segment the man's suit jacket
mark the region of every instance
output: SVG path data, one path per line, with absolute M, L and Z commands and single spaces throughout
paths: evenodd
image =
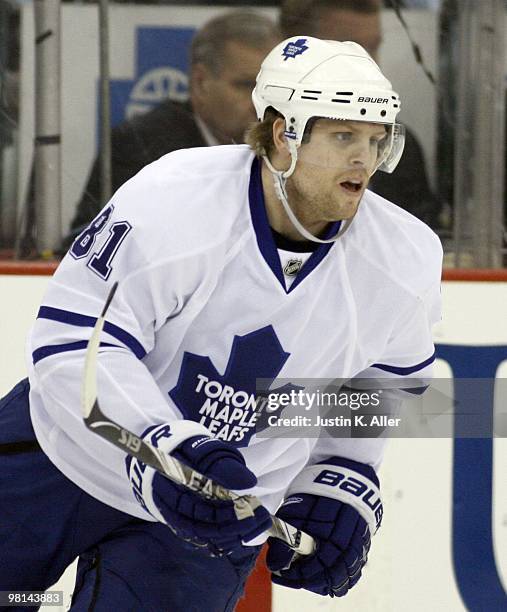
M 112 193 L 145 166 L 171 151 L 186 148 L 207 146 L 197 125 L 190 105 L 167 100 L 146 113 L 132 118 L 113 128 L 111 136 L 112 156 L 111 162 L 112 174 Z M 85 190 L 78 205 L 71 227 L 74 236 L 79 229 L 87 225 L 97 214 L 105 203 L 100 203 L 100 159 L 96 158 L 92 167 Z

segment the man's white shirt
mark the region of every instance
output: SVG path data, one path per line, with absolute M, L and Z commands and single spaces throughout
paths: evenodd
M 38 441 L 53 463 L 70 479 L 94 497 L 126 513 L 151 521 L 132 494 L 125 468 L 125 454 L 86 429 L 80 414 L 80 393 L 86 343 L 113 282 L 120 284 L 109 310 L 99 358 L 98 391 L 102 410 L 112 419 L 140 435 L 152 425 L 184 418 L 204 424 L 214 435 L 239 447 L 259 483 L 251 492 L 259 496 L 268 509 L 274 513 L 291 482 L 307 464 L 339 455 L 379 467 L 385 439 L 349 439 L 265 438 L 255 435 L 255 404 L 256 378 L 351 378 L 369 376 L 428 377 L 435 356 L 430 327 L 440 318 L 441 243 L 423 222 L 368 190 L 349 229 L 332 245 L 323 245 L 305 259 L 299 271 L 288 283 L 284 268 L 291 253 L 278 253 L 264 209 L 259 162 L 245 145 L 175 151 L 150 165 L 121 187 L 95 222 L 93 230 L 80 236 L 52 278 L 28 342 L 31 414 Z

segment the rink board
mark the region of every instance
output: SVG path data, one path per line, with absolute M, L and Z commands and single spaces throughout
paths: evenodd
M 296 609 L 384 612 L 425 612 L 430 608 L 435 611 L 458 612 L 468 609 L 503 610 L 507 580 L 507 480 L 499 467 L 507 465 L 507 445 L 504 437 L 465 446 L 448 439 L 425 439 L 391 440 L 381 472 L 385 511 L 383 527 L 374 540 L 369 562 L 361 582 L 344 600 L 324 600 L 305 592 L 273 587 L 271 599 L 272 612 L 291 612 Z M 507 271 L 495 272 L 448 271 L 443 286 L 444 318 L 435 330 L 437 353 L 446 357 L 437 360 L 437 376 L 447 376 L 454 370 L 472 377 L 488 364 L 493 376 L 507 379 Z M 1 365 L 0 394 L 4 394 L 19 378 L 25 376 L 24 351 L 25 337 L 38 309 L 50 274 L 55 267 L 48 264 L 0 264 L 0 361 Z M 250 596 L 242 605 L 241 611 L 269 612 L 270 586 L 266 572 L 261 571 L 252 585 Z M 64 579 L 63 586 L 68 594 L 72 586 L 71 572 Z M 465 501 L 459 497 L 464 486 L 469 492 Z M 467 555 L 474 559 L 469 564 Z

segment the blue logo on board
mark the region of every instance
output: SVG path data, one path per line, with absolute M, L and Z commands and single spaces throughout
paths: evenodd
M 290 58 L 294 58 L 299 55 L 305 52 L 309 47 L 305 44 L 307 39 L 304 38 L 296 40 L 295 42 L 289 42 L 284 48 L 282 52 L 283 57 L 285 62 Z
M 234 337 L 225 373 L 221 376 L 209 357 L 185 352 L 177 385 L 168 394 L 182 413 L 184 418 L 199 422 L 208 428 L 215 437 L 231 443 L 239 447 L 248 445 L 250 439 L 255 432 L 266 398 L 256 393 L 256 379 L 275 379 L 289 357 L 289 353 L 284 351 L 272 326 L 270 325 L 245 335 Z
M 135 34 L 135 58 L 134 75 L 132 79 L 111 79 L 111 124 L 114 126 L 135 115 L 146 112 L 164 100 L 186 101 L 188 97 L 188 59 L 190 43 L 195 29 L 179 27 L 137 27 Z M 97 109 L 100 104 L 99 99 Z
M 507 360 L 507 346 L 466 346 L 441 344 L 436 346 L 436 356 L 449 364 L 455 379 L 454 400 L 471 412 L 480 412 L 482 429 L 489 429 L 489 436 L 475 439 L 465 437 L 461 438 L 460 421 L 455 421 L 455 432 L 453 466 L 453 480 L 452 549 L 456 581 L 462 598 L 467 610 L 476 611 L 505 609 L 506 593 L 500 578 L 493 544 L 493 451 L 495 376 L 500 365 Z M 491 381 L 489 386 L 480 385 L 481 393 L 480 401 L 477 401 L 473 378 Z

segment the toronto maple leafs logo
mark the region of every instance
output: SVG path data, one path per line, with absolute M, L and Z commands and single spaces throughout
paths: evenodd
M 198 422 L 206 426 L 215 437 L 239 446 L 247 446 L 251 437 L 255 433 L 257 422 L 262 411 L 266 398 L 256 392 L 256 379 L 275 379 L 290 355 L 284 351 L 272 326 L 270 325 L 245 335 L 234 337 L 225 373 L 221 376 L 209 357 L 185 352 L 177 385 L 168 393 L 185 418 Z
M 296 40 L 295 42 L 289 42 L 284 48 L 282 52 L 283 57 L 285 62 L 290 58 L 294 58 L 299 55 L 305 52 L 309 47 L 305 44 L 307 39 L 304 38 Z

